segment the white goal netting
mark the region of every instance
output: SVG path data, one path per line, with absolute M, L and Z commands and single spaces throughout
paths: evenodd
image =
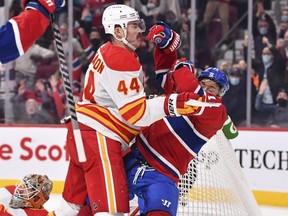
M 180 192 L 179 204 L 177 216 L 229 216 L 260 216 L 261 212 L 244 175 L 231 145 L 221 130 L 206 143 L 201 150 L 196 158 L 190 162 L 188 170 L 186 174 L 182 176 L 179 186 Z

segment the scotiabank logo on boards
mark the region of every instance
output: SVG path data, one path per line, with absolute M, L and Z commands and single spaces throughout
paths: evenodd
M 7 161 L 13 159 L 18 159 L 25 161 L 29 160 L 34 159 L 41 161 L 56 161 L 63 160 L 68 161 L 69 157 L 65 145 L 53 144 L 45 144 L 43 141 L 40 143 L 35 142 L 31 137 L 24 137 L 20 139 L 19 145 L 15 145 L 15 144 L 12 145 L 8 143 L 0 143 L 0 161 Z

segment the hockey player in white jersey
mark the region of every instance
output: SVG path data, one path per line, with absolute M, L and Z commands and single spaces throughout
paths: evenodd
M 118 4 L 107 7 L 104 11 L 102 21 L 106 34 L 110 34 L 110 41 L 99 48 L 86 73 L 82 99 L 77 104 L 76 110 L 87 160 L 86 162 L 80 163 L 77 156 L 71 123 L 68 123 L 67 146 L 71 159 L 65 183 L 63 195 L 64 200 L 59 208 L 55 211 L 56 215 L 64 215 L 63 211 L 68 211 L 67 215 L 72 216 L 77 214 L 88 194 L 93 215 L 122 215 L 129 212 L 129 206 L 127 180 L 122 157 L 123 150 L 127 149 L 129 143 L 139 132 L 142 126 L 146 126 L 166 116 L 172 116 L 189 115 L 198 111 L 198 107 L 189 106 L 184 103 L 190 99 L 201 100 L 200 96 L 194 93 L 171 94 L 147 100 L 144 92 L 142 68 L 135 51 L 141 44 L 142 34 L 145 30 L 145 24 L 134 9 L 125 5 Z M 179 35 L 171 29 L 163 38 L 163 51 L 175 56 L 177 49 L 180 45 Z

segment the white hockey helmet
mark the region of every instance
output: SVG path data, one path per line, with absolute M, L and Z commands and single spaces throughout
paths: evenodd
M 32 174 L 28 174 L 21 180 L 17 183 L 16 188 L 12 197 L 10 201 L 9 206 L 13 208 L 34 208 L 38 209 L 43 208 L 43 204 L 48 200 L 53 187 L 53 183 L 52 182 L 46 175 Z
M 137 11 L 133 8 L 123 4 L 117 4 L 109 6 L 104 10 L 102 18 L 102 22 L 106 34 L 110 34 L 114 35 L 114 29 L 115 25 L 119 25 L 124 29 L 126 28 L 128 23 L 134 21 L 139 21 L 139 26 L 144 33 L 145 29 L 145 24 L 143 20 L 140 17 Z

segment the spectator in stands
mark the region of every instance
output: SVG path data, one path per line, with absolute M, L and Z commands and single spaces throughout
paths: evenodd
M 179 57 L 183 57 L 187 59 L 191 58 L 190 57 L 190 28 L 189 21 L 183 22 L 182 20 L 182 28 L 180 30 L 181 45 L 179 49 L 178 50 Z
M 90 5 L 85 2 L 87 1 L 82 1 L 84 5 L 83 6 L 81 5 L 83 7 L 79 7 L 79 10 L 81 10 L 81 18 L 79 20 L 80 27 L 85 29 L 85 33 L 88 34 L 91 32 L 92 27 L 92 23 L 93 17 L 90 9 Z
M 196 14 L 193 14 L 196 16 L 195 37 L 195 66 L 198 68 L 204 69 L 207 65 L 214 65 L 214 60 L 212 56 L 212 50 L 210 47 L 210 41 L 205 28 L 201 27 L 202 26 L 198 24 L 202 21 L 201 15 L 203 15 L 197 10 Z M 186 23 L 190 28 L 190 21 L 193 15 L 190 7 L 187 11 L 187 13 L 183 13 L 182 16 L 182 24 Z M 185 32 L 186 36 L 185 35 L 184 40 L 187 36 L 190 41 L 190 31 L 189 29 L 189 32 Z M 186 45 L 184 43 L 183 47 L 186 47 L 185 46 L 190 49 L 190 42 L 187 45 L 188 41 L 187 40 Z M 187 58 L 188 60 L 190 57 L 190 52 Z M 185 29 L 185 26 L 182 26 L 182 29 Z M 181 34 L 181 38 L 182 40 L 182 36 Z M 182 33 L 183 35 L 183 30 Z
M 276 104 L 265 104 L 263 101 L 264 93 L 268 85 L 267 79 L 264 79 L 261 83 L 258 94 L 257 95 L 255 103 L 255 108 L 265 114 L 267 121 L 267 126 L 274 127 L 288 127 L 288 108 L 287 103 L 288 99 L 287 90 L 284 88 L 280 88 L 277 95 L 276 100 Z
M 89 40 L 91 44 L 94 51 L 96 52 L 98 49 L 104 42 L 103 40 L 100 32 L 97 28 L 93 27 L 92 28 L 92 29 L 89 35 Z
M 165 21 L 165 16 L 167 13 L 169 17 L 173 12 L 175 16 L 175 20 L 180 20 L 181 16 L 180 5 L 178 0 L 145 0 L 147 1 L 139 0 L 135 0 L 135 9 L 139 11 L 139 15 L 145 20 L 146 28 L 146 30 L 149 30 L 154 24 L 157 20 L 161 20 Z M 167 11 L 172 11 L 172 13 L 171 13 Z
M 288 9 L 284 9 L 281 12 L 281 16 L 280 27 L 279 36 L 277 37 L 281 38 L 285 38 L 284 37 L 285 32 L 288 30 Z
M 82 73 L 86 69 L 85 67 L 89 61 L 93 58 L 93 52 L 92 46 L 87 38 L 87 36 L 83 28 L 81 28 L 77 29 L 78 33 L 79 33 L 80 41 L 75 37 L 72 37 L 73 64 L 72 79 L 73 80 L 81 81 L 81 77 Z M 59 29 L 61 36 L 64 50 L 68 57 L 68 46 L 69 46 L 71 42 L 68 42 L 68 27 L 67 23 L 62 23 L 59 27 Z
M 181 25 L 181 19 L 177 19 L 176 14 L 171 10 L 169 10 L 165 12 L 165 20 L 168 25 L 178 33 L 180 33 Z
M 25 103 L 24 112 L 20 112 L 20 116 L 18 112 L 18 119 L 17 117 L 15 123 L 28 124 L 50 124 L 54 123 L 50 117 L 45 111 L 40 108 L 38 103 L 34 98 L 30 98 L 25 101 Z
M 92 44 L 89 39 L 86 33 L 85 32 L 84 28 L 80 27 L 79 29 L 78 27 L 78 32 L 80 43 L 84 51 L 84 55 L 83 56 L 84 60 L 82 60 L 84 66 L 88 67 L 88 65 L 92 60 L 96 51 L 93 48 Z M 81 79 L 80 80 L 74 79 L 72 80 L 80 81 Z
M 102 16 L 105 8 L 113 4 L 117 3 L 117 1 L 115 0 L 103 0 L 99 1 L 91 0 L 86 0 L 86 3 L 89 5 L 91 14 L 92 14 L 92 26 L 95 27 L 104 34 L 104 30 L 102 24 Z
M 265 12 L 264 7 L 262 2 L 261 1 L 257 3 L 257 11 L 253 19 L 253 34 L 254 42 L 255 58 L 259 60 L 263 59 L 262 58 L 262 51 L 265 46 L 266 46 L 263 41 L 263 37 L 266 37 L 273 46 L 275 46 L 277 37 L 276 28 L 276 27 L 272 18 Z
M 42 59 L 50 59 L 55 56 L 55 52 L 49 49 L 42 47 L 35 43 L 35 44 L 30 47 L 25 54 L 16 59 L 15 62 L 16 83 L 18 83 L 22 80 L 25 79 L 26 83 L 26 87 L 31 90 L 34 89 L 36 71 L 39 63 Z
M 16 122 L 19 122 L 18 118 L 22 119 L 22 115 L 21 110 L 24 110 L 23 106 L 24 107 L 27 100 L 32 98 L 36 100 L 38 104 L 39 109 L 46 113 L 49 117 L 50 124 L 51 123 L 58 123 L 59 121 L 57 114 L 56 106 L 53 98 L 50 94 L 51 86 L 50 86 L 48 81 L 46 80 L 38 79 L 35 84 L 34 90 L 27 89 L 26 85 L 25 80 L 21 81 L 17 90 L 17 94 L 10 100 L 12 100 L 15 119 Z M 22 120 L 19 121 L 21 121 L 23 124 Z
M 230 89 L 226 93 L 222 100 L 225 105 L 227 110 L 227 114 L 229 115 L 233 122 L 237 126 L 244 126 L 246 121 L 247 91 L 247 63 L 243 60 L 239 60 L 239 63 L 234 65 L 228 70 L 228 74 L 230 86 Z M 256 94 L 257 92 L 255 87 L 252 82 L 252 89 L 251 87 L 252 96 L 251 100 L 254 103 Z M 257 122 L 257 117 L 255 112 L 254 105 L 251 108 L 253 116 L 252 123 Z
M 276 98 L 279 88 L 284 85 L 285 81 L 285 61 L 281 54 L 276 47 L 271 44 L 267 37 L 263 37 L 263 43 L 265 47 L 262 51 L 261 60 L 256 59 L 252 59 L 252 67 L 256 72 L 259 76 L 259 82 L 261 83 L 263 79 L 267 79 L 269 85 L 264 93 L 263 99 L 265 103 L 270 104 L 276 104 Z M 244 40 L 244 58 L 247 59 L 247 45 L 248 41 L 246 37 Z
M 153 55 L 154 53 L 155 44 L 151 41 L 147 41 L 143 40 L 143 41 L 140 48 L 139 49 L 139 59 L 142 65 L 143 69 L 148 76 L 151 74 L 152 74 L 155 76 L 154 59 Z M 138 49 L 137 52 L 138 54 Z
M 284 39 L 282 38 L 278 38 L 276 42 L 276 46 L 275 46 L 276 48 L 284 59 L 285 59 L 285 63 L 286 61 L 286 55 L 284 47 Z
M 234 122 L 235 126 L 239 126 L 243 125 L 246 118 L 246 96 L 247 92 L 246 87 L 247 87 L 246 83 L 246 71 L 244 75 L 238 66 L 234 66 L 229 70 L 228 74 L 230 86 L 230 89 L 226 93 L 222 100 L 223 104 L 225 104 L 227 111 L 227 113 L 230 117 L 233 122 Z
M 222 37 L 226 35 L 229 30 L 229 6 L 230 0 L 208 0 L 204 14 L 204 17 L 203 22 L 200 23 L 200 27 L 201 26 L 205 25 L 208 33 L 210 23 L 212 19 L 216 16 L 218 16 L 219 17 L 221 21 L 222 31 Z
M 286 67 L 286 73 L 288 73 L 288 34 L 288 30 L 287 30 L 284 35 L 284 48 L 286 59 L 285 57 L 286 61 L 285 60 Z M 288 81 L 288 74 L 286 76 L 286 81 Z
M 49 81 L 51 88 L 50 95 L 53 99 L 55 105 L 56 113 L 57 111 L 57 116 L 56 123 L 59 123 L 61 119 L 63 119 L 64 118 L 66 113 L 66 109 L 65 105 L 66 97 L 64 90 L 63 82 L 60 76 L 59 77 L 59 73 L 55 73 L 50 76 Z
M 146 28 L 148 30 L 152 27 L 157 20 L 165 20 L 164 12 L 162 9 L 163 5 L 162 7 L 164 1 L 158 0 L 148 0 L 146 3 L 142 1 L 138 0 L 134 2 L 136 3 L 135 8 L 138 12 L 139 10 L 139 16 L 143 18 L 145 22 Z M 160 5 L 162 1 L 162 5 L 160 7 Z
M 228 69 L 229 71 L 230 66 L 228 62 L 229 61 L 224 60 L 224 62 L 223 60 L 219 66 L 219 69 L 226 73 L 227 75 L 228 73 Z

